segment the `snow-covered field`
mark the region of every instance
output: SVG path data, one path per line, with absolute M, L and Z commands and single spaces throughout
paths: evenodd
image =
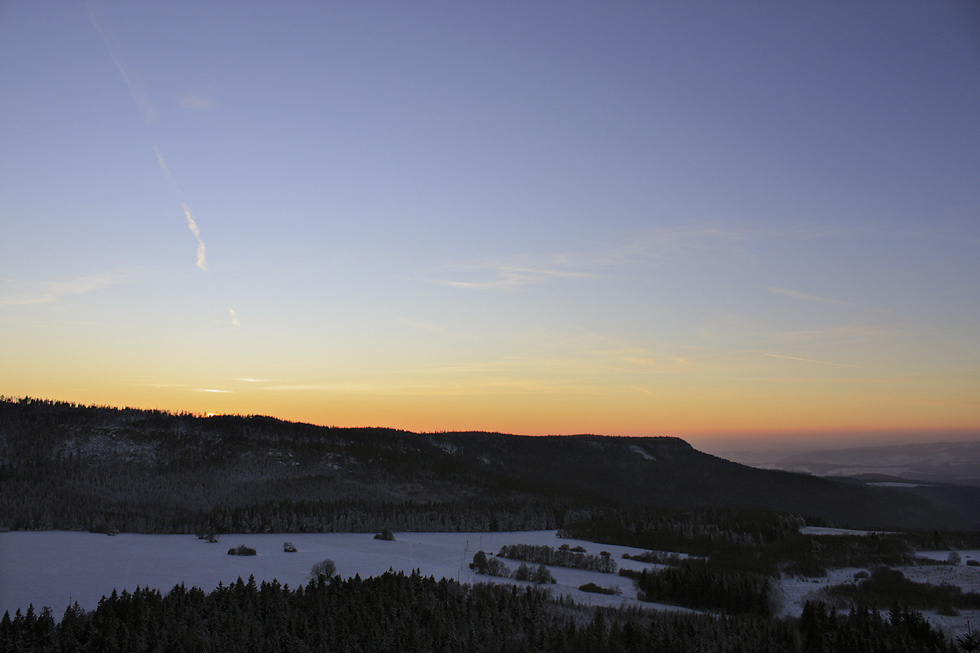
M 49 606 L 58 620 L 67 606 L 76 601 L 84 609 L 94 609 L 102 595 L 149 586 L 165 592 L 181 583 L 210 591 L 220 583 L 228 584 L 254 575 L 257 582 L 276 580 L 291 587 L 307 582 L 312 564 L 324 559 L 332 559 L 343 577 L 379 575 L 391 569 L 408 573 L 419 568 L 424 575 L 457 579 L 464 583 L 517 581 L 477 575 L 467 567 L 476 550 L 497 553 L 504 544 L 531 544 L 583 546 L 591 555 L 608 550 L 620 568 L 641 569 L 655 566 L 620 558 L 622 553 L 641 553 L 640 549 L 557 538 L 554 531 L 475 533 L 395 533 L 395 541 L 374 540 L 372 534 L 335 533 L 319 534 L 262 534 L 222 535 L 219 543 L 208 543 L 191 535 L 145 535 L 124 533 L 115 536 L 63 531 L 31 532 L 0 532 L 0 614 L 19 608 Z M 655 606 L 638 602 L 632 581 L 621 576 L 551 566 L 557 584 L 548 586 L 554 595 L 564 594 L 583 604 Z M 621 597 L 582 592 L 576 588 L 587 582 L 622 589 Z M 228 549 L 243 544 L 257 550 L 256 556 L 228 556 Z M 283 552 L 283 542 L 290 541 L 299 549 L 294 553 Z M 517 561 L 503 560 L 512 571 L 520 565 Z M 656 606 L 665 609 L 684 610 L 670 606 Z
M 828 571 L 827 577 L 812 579 L 782 578 L 780 582 L 781 608 L 777 614 L 781 616 L 794 616 L 800 614 L 807 600 L 827 600 L 820 591 L 830 586 L 855 581 L 854 576 L 857 572 L 869 570 L 860 568 L 841 568 Z M 896 567 L 911 581 L 936 585 L 948 584 L 958 586 L 965 592 L 980 592 L 980 568 L 966 565 L 967 560 L 980 560 L 980 550 L 958 551 L 961 558 L 960 564 L 929 565 L 902 567 Z M 940 615 L 936 610 L 923 612 L 926 619 L 943 630 L 949 635 L 956 636 L 964 634 L 971 628 L 975 631 L 980 621 L 980 610 L 964 610 L 957 616 Z M 917 551 L 916 556 L 939 561 L 946 561 L 951 551 Z
M 120 534 L 115 536 L 63 531 L 31 532 L 0 532 L 0 612 L 50 606 L 57 620 L 73 601 L 85 609 L 94 609 L 102 595 L 149 586 L 165 592 L 181 583 L 210 591 L 220 583 L 228 584 L 254 575 L 257 582 L 276 579 L 292 588 L 307 581 L 312 564 L 324 559 L 333 559 L 341 576 L 376 576 L 391 569 L 408 573 L 417 568 L 425 575 L 457 579 L 465 583 L 485 582 L 522 583 L 514 580 L 477 575 L 467 567 L 478 549 L 494 554 L 505 544 L 523 544 L 582 547 L 593 556 L 607 550 L 620 568 L 639 569 L 659 567 L 622 558 L 622 553 L 639 554 L 641 549 L 558 538 L 554 531 L 478 533 L 395 533 L 395 541 L 374 540 L 372 534 L 339 533 L 317 534 L 257 534 L 223 535 L 218 543 L 208 543 L 191 535 L 156 535 Z M 635 605 L 647 608 L 688 611 L 684 608 L 639 602 L 631 580 L 617 575 L 551 566 L 557 584 L 547 586 L 555 597 L 561 594 L 587 605 Z M 965 565 L 967 560 L 980 560 L 980 551 L 961 551 L 960 565 L 932 565 L 900 568 L 913 581 L 958 585 L 965 591 L 980 591 L 980 568 Z M 785 578 L 779 582 L 780 616 L 798 615 L 807 599 L 821 599 L 819 591 L 829 585 L 852 581 L 858 568 L 832 570 L 826 578 L 808 580 Z M 975 627 L 980 621 L 980 612 L 972 611 L 950 618 L 927 612 L 926 617 L 952 634 L 965 632 L 967 618 Z M 576 588 L 588 582 L 621 589 L 621 596 L 584 593 Z M 242 544 L 257 550 L 256 556 L 228 556 L 228 549 Z M 950 551 L 927 551 L 917 555 L 945 561 Z M 283 542 L 290 541 L 299 549 L 294 553 L 283 552 Z M 504 559 L 504 563 L 513 571 L 521 563 Z M 833 529 L 809 529 L 826 535 Z M 833 531 L 860 534 L 864 531 Z

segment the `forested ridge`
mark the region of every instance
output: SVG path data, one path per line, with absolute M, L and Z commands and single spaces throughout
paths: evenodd
M 462 585 L 450 580 L 391 572 L 372 578 L 320 578 L 294 590 L 274 582 L 241 581 L 209 591 L 178 585 L 164 595 L 156 589 L 139 589 L 103 598 L 95 610 L 86 612 L 72 605 L 57 624 L 49 610 L 19 612 L 0 618 L 0 650 L 24 652 L 71 651 L 249 651 L 292 652 L 327 651 L 371 653 L 392 651 L 473 652 L 633 652 L 672 653 L 701 652 L 862 653 L 955 651 L 956 647 L 915 613 L 897 608 L 887 616 L 861 607 L 844 616 L 820 604 L 808 605 L 800 619 L 782 620 L 585 607 L 551 599 L 546 591 L 531 586 Z
M 928 497 L 898 490 L 751 468 L 699 452 L 678 438 L 626 438 L 589 435 L 532 437 L 487 433 L 417 433 L 381 428 L 339 428 L 287 422 L 264 416 L 204 416 L 3 397 L 0 401 L 0 528 L 121 530 L 136 532 L 236 532 L 424 530 L 517 530 L 562 528 L 572 515 L 626 507 L 684 509 L 706 507 L 784 512 L 854 527 L 980 528 L 980 488 L 939 487 Z

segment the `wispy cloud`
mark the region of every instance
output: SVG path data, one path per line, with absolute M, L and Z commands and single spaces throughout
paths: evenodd
M 869 307 L 860 304 L 834 299 L 821 297 L 798 291 L 782 288 L 774 287 L 770 287 L 766 289 L 772 293 L 809 301 L 830 304 L 845 307 L 866 310 L 883 310 Z
M 189 208 L 185 202 L 180 201 L 190 230 L 197 240 L 197 250 L 196 265 L 203 271 L 207 271 L 206 252 L 205 245 L 200 235 L 200 231 L 194 218 Z
M 109 55 L 120 74 L 145 122 L 150 122 L 156 117 L 156 109 L 143 87 L 138 75 L 132 74 L 122 65 L 104 31 L 95 17 L 94 12 L 89 8 L 88 15 L 90 22 L 101 38 L 107 48 Z
M 188 205 L 181 199 L 181 206 L 187 221 L 188 227 L 197 240 L 197 254 L 196 265 L 203 271 L 207 271 L 206 252 L 206 248 L 200 234 L 200 230 L 194 218 Z M 178 196 L 182 195 L 175 179 L 158 148 L 154 145 L 153 150 L 159 166 L 163 173 L 173 186 Z
M 13 295 L 0 296 L 0 305 L 24 305 L 49 303 L 67 296 L 82 294 L 99 290 L 122 282 L 131 276 L 131 272 L 115 271 L 86 275 L 66 281 L 31 283 L 27 291 Z
M 788 331 L 778 331 L 773 333 L 772 337 L 788 341 L 835 340 L 849 340 L 878 339 L 885 337 L 893 337 L 899 335 L 907 335 L 908 331 L 893 328 L 889 329 L 859 325 L 847 325 L 838 327 L 823 329 Z
M 220 389 L 206 388 L 201 388 L 193 390 L 196 392 L 210 393 L 227 394 L 234 393 L 234 391 Z
M 210 90 L 200 90 L 183 95 L 179 100 L 180 106 L 185 109 L 195 111 L 206 111 L 214 109 L 216 105 Z
M 609 278 L 608 269 L 644 261 L 656 261 L 665 262 L 698 251 L 705 251 L 721 242 L 733 242 L 742 239 L 737 233 L 711 228 L 679 227 L 656 230 L 636 238 L 623 245 L 582 252 L 566 252 L 541 256 L 523 255 L 499 259 L 483 259 L 467 264 L 452 266 L 457 276 L 472 277 L 461 279 L 432 279 L 432 283 L 463 289 L 513 291 L 527 286 L 562 280 Z
M 511 290 L 549 280 L 568 279 L 601 278 L 600 274 L 588 272 L 581 272 L 567 269 L 538 267 L 524 267 L 511 265 L 491 264 L 479 270 L 483 272 L 489 269 L 495 278 L 477 281 L 447 280 L 437 280 L 434 282 L 456 288 L 482 290 Z
M 153 150 L 159 166 L 168 180 L 172 183 L 177 193 L 180 194 L 180 190 L 176 183 L 175 179 L 164 160 L 158 148 L 154 145 Z
M 763 353 L 763 355 L 771 357 L 802 362 L 841 367 L 860 369 L 856 365 L 817 360 L 784 355 L 772 353 Z
M 231 325 L 236 328 L 240 328 L 241 324 L 239 319 L 236 313 L 233 309 L 229 308 L 229 313 L 230 317 Z
M 20 320 L 16 319 L 0 318 L 0 324 L 8 324 L 26 326 L 37 328 L 66 329 L 84 327 L 100 327 L 105 326 L 104 322 L 72 320 Z

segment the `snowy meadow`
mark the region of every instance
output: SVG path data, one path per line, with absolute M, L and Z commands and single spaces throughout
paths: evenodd
M 339 576 L 377 576 L 391 569 L 408 573 L 417 568 L 426 576 L 455 579 L 465 583 L 486 582 L 521 583 L 515 580 L 476 575 L 468 566 L 477 550 L 495 553 L 504 545 L 518 544 L 583 546 L 593 556 L 608 550 L 620 568 L 641 569 L 653 566 L 621 558 L 622 553 L 638 554 L 642 549 L 558 538 L 554 531 L 475 533 L 395 533 L 395 541 L 376 540 L 371 533 L 277 534 L 225 534 L 214 544 L 190 535 L 154 535 L 123 533 L 113 536 L 81 532 L 51 531 L 14 531 L 0 534 L 0 612 L 49 605 L 57 619 L 73 601 L 86 610 L 94 609 L 102 596 L 146 586 L 166 591 L 181 583 L 209 591 L 221 583 L 226 585 L 253 575 L 257 582 L 276 580 L 293 588 L 307 582 L 313 564 L 327 558 L 335 562 Z M 555 596 L 562 594 L 588 605 L 656 605 L 638 602 L 632 580 L 617 575 L 552 566 L 556 584 L 549 586 Z M 621 596 L 581 592 L 577 587 L 588 582 L 621 589 Z M 243 544 L 256 550 L 255 556 L 228 555 L 228 550 Z M 283 552 L 284 542 L 294 543 L 297 552 Z M 504 559 L 504 563 L 513 570 L 521 563 Z M 686 610 L 670 606 L 657 606 L 668 609 Z

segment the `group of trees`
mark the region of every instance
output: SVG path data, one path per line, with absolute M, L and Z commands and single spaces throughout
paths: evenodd
M 469 564 L 469 568 L 480 574 L 498 577 L 513 578 L 517 580 L 534 582 L 539 584 L 550 583 L 555 583 L 555 579 L 545 564 L 540 564 L 533 570 L 523 561 L 516 571 L 512 572 L 502 561 L 494 557 L 488 557 L 486 553 L 482 550 L 474 554 L 473 561 Z
M 807 653 L 841 652 L 858 653 L 908 652 L 952 653 L 956 647 L 913 612 L 899 611 L 887 618 L 864 609 L 840 616 L 821 604 L 808 606 L 800 620 L 751 619 L 746 617 L 646 612 L 633 609 L 586 608 L 566 600 L 553 601 L 545 591 L 532 586 L 462 585 L 450 580 L 391 572 L 369 579 L 320 576 L 294 589 L 272 582 L 241 581 L 208 592 L 179 585 L 164 595 L 152 588 L 103 597 L 96 609 L 87 613 L 76 605 L 68 608 L 58 624 L 49 610 L 6 613 L 0 621 L 0 650 L 25 652 L 70 651 L 113 653 L 117 651 L 281 651 L 286 653 L 316 651 L 406 651 L 485 652 L 680 653 L 704 651 Z
M 829 568 L 848 566 L 897 566 L 915 564 L 915 548 L 935 540 L 932 535 L 908 533 L 873 533 L 869 536 L 849 535 L 812 535 L 799 532 L 804 520 L 794 516 L 769 512 L 714 509 L 688 510 L 669 510 L 658 508 L 619 507 L 603 512 L 574 512 L 567 516 L 565 525 L 558 532 L 562 536 L 604 543 L 651 549 L 650 553 L 636 559 L 665 564 L 674 562 L 665 551 L 684 553 L 706 559 L 708 565 L 719 570 L 752 573 L 775 577 L 785 574 L 809 577 L 825 576 Z M 964 533 L 957 541 L 970 541 Z
M 700 610 L 718 610 L 728 614 L 744 614 L 768 619 L 772 613 L 771 582 L 763 576 L 738 572 L 723 572 L 711 569 L 702 563 L 685 565 L 657 570 L 620 570 L 620 575 L 633 579 L 638 591 L 638 598 L 644 601 L 673 604 Z
M 980 609 L 980 592 L 964 592 L 960 587 L 946 584 L 936 585 L 911 581 L 901 571 L 882 567 L 872 569 L 870 576 L 856 583 L 847 583 L 831 587 L 826 590 L 828 596 L 845 599 L 852 604 L 861 604 L 881 608 L 897 603 L 912 608 L 922 610 L 939 610 L 954 614 L 956 609 Z
M 557 549 L 544 545 L 516 544 L 512 545 L 504 545 L 497 554 L 498 557 L 520 560 L 530 563 L 573 568 L 604 573 L 616 573 L 617 565 L 608 552 L 604 552 L 598 556 L 586 553 L 584 549 L 574 550 L 567 545 L 563 545 Z
M 256 549 L 247 546 L 242 544 L 237 547 L 230 548 L 227 555 L 248 556 L 253 556 L 257 555 Z
M 797 626 L 805 651 L 845 651 L 857 653 L 887 651 L 956 651 L 957 647 L 926 621 L 921 614 L 905 608 L 894 607 L 886 618 L 879 612 L 859 604 L 846 613 L 840 614 L 821 602 L 816 603 L 806 602 Z

